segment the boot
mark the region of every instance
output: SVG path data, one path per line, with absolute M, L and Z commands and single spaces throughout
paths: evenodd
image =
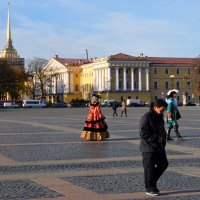
M 178 129 L 179 125 L 177 123 L 175 127 L 175 131 L 177 139 L 178 140 L 183 140 L 182 136 L 180 134 Z
M 167 132 L 167 141 L 174 140 L 174 139 L 170 137 L 171 129 L 168 129 Z

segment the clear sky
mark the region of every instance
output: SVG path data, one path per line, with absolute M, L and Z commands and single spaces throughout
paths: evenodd
M 142 53 L 146 56 L 181 57 L 197 57 L 200 53 L 200 0 L 10 0 L 11 5 L 10 9 L 11 13 L 11 26 L 13 45 L 17 50 L 21 57 L 28 58 L 38 57 L 50 59 L 56 54 L 64 58 L 86 58 L 86 49 L 88 49 L 89 58 L 109 56 L 114 54 L 121 53 L 137 56 Z M 6 40 L 7 12 L 8 4 L 6 0 L 0 0 L 0 51 L 5 46 Z

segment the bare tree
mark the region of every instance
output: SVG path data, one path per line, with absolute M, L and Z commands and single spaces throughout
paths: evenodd
M 193 86 L 193 91 L 195 95 L 200 96 L 200 58 L 195 65 L 192 70 L 192 74 Z
M 45 89 L 45 85 L 47 82 L 49 78 L 49 75 L 45 72 L 44 68 L 47 64 L 48 62 L 46 59 L 42 58 L 35 57 L 35 58 L 28 60 L 27 65 L 27 71 L 29 75 L 29 80 L 27 83 L 27 87 L 29 91 L 30 94 L 31 92 L 33 99 L 34 99 L 36 95 L 36 92 L 38 92 L 40 93 L 42 98 L 45 98 L 45 93 L 46 95 Z

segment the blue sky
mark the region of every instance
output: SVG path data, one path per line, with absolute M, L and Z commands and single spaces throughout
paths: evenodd
M 200 0 L 50 0 L 46 1 L 42 0 L 10 0 L 11 4 L 11 25 L 13 45 L 17 50 L 21 57 L 28 58 L 38 57 L 50 59 L 55 55 L 66 58 L 86 58 L 86 50 L 88 48 L 89 58 L 96 57 L 102 57 L 120 53 L 124 53 L 136 56 L 142 53 L 146 56 L 181 57 L 197 57 L 200 53 L 200 28 L 199 24 L 200 20 Z M 6 0 L 0 0 L 0 51 L 5 47 L 7 19 L 7 12 L 8 4 Z

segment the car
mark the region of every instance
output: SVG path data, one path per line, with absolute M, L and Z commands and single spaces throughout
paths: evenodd
M 132 103 L 131 102 L 130 107 L 145 107 L 145 103 Z
M 71 103 L 70 104 L 69 102 L 68 107 L 72 108 L 70 107 L 86 107 L 86 105 L 82 103 L 78 102 L 73 102 Z
M 196 106 L 196 103 L 194 102 L 189 101 L 186 105 L 187 106 Z
M 4 108 L 19 108 L 19 105 L 13 102 L 6 102 L 3 104 Z
M 68 107 L 66 103 L 62 102 L 56 102 L 54 103 L 53 104 L 52 102 L 51 107 L 56 108 L 64 108 Z

